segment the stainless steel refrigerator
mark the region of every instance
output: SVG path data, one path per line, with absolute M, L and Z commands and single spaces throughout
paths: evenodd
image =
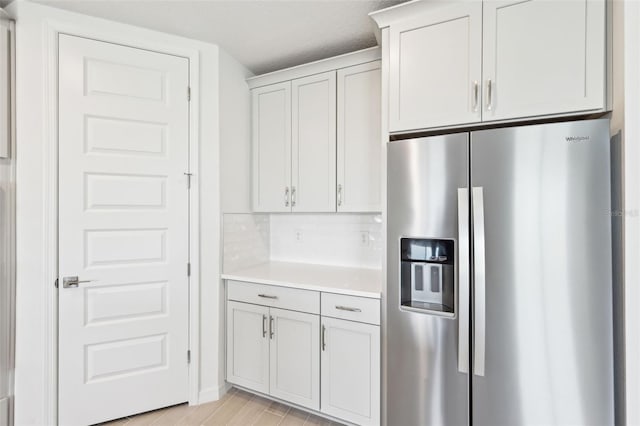
M 589 120 L 487 130 L 389 142 L 388 151 L 387 289 L 386 296 L 387 353 L 385 358 L 388 426 L 439 425 L 453 426 L 580 425 L 610 425 L 614 424 L 609 120 Z

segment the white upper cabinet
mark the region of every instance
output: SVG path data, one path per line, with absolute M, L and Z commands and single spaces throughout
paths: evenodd
M 545 0 L 513 1 L 484 1 L 483 71 L 485 98 L 483 121 L 498 120 L 603 109 L 605 105 L 605 1 L 575 0 L 549 1 Z
M 474 1 L 431 2 L 413 1 L 370 14 L 385 32 L 383 49 L 389 54 L 389 129 L 390 133 L 466 125 L 481 122 L 507 121 L 601 112 L 607 110 L 607 26 L 605 0 L 480 0 Z
M 337 75 L 337 212 L 364 212 L 381 210 L 381 177 L 380 173 L 381 161 L 381 79 L 380 60 L 338 70 Z
M 254 89 L 252 95 L 253 185 L 252 189 L 253 209 L 257 212 L 290 212 L 291 170 L 291 82 L 284 82 Z M 234 182 L 228 182 L 230 186 Z
M 293 212 L 332 212 L 336 210 L 336 93 L 336 72 L 329 72 L 298 79 L 292 81 L 292 171 L 291 204 Z
M 461 2 L 439 6 L 427 14 L 411 17 L 390 26 L 389 41 L 389 80 L 390 84 L 389 103 L 389 130 L 393 132 L 466 123 L 473 123 L 481 121 L 480 92 L 482 65 L 482 2 Z

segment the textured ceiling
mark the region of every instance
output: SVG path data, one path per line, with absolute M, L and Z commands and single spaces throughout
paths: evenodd
M 399 3 L 407 0 L 192 0 L 32 0 L 40 3 L 89 15 L 218 44 L 255 74 L 260 74 L 377 45 L 376 44 L 373 21 L 366 15 L 370 12 Z

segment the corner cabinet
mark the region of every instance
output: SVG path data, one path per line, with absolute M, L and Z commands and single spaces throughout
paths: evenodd
M 486 0 L 474 2 L 411 2 L 371 14 L 380 27 L 388 31 L 388 40 L 383 47 L 389 54 L 389 127 L 391 133 L 408 132 L 423 129 L 458 126 L 475 123 L 530 119 L 603 112 L 609 108 L 607 94 L 607 21 L 605 0 L 499 0 Z
M 359 64 L 344 66 L 325 72 L 311 72 L 317 68 L 309 69 L 310 75 L 252 88 L 252 149 L 253 161 L 252 202 L 254 212 L 381 212 L 381 152 L 380 123 L 381 93 L 380 60 L 375 60 Z M 289 75 L 285 69 L 282 73 L 283 78 Z M 269 81 L 274 79 L 274 75 L 268 75 Z
M 380 301 L 376 299 L 246 282 L 227 280 L 226 366 L 228 382 L 246 389 L 312 410 L 318 414 L 360 425 L 375 426 L 380 424 Z

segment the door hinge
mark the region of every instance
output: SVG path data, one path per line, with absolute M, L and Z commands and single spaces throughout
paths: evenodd
M 191 99 L 191 89 L 189 86 L 187 89 L 187 100 L 190 101 Z
M 191 262 L 187 263 L 187 276 L 190 277 L 191 275 L 191 263 L 189 263 Z
M 191 357 L 191 352 L 189 349 L 187 352 L 187 361 L 190 365 Z
M 187 189 L 190 189 L 191 187 L 191 179 L 193 174 L 188 172 L 187 172 L 182 173 L 186 176 L 187 176 Z
M 55 288 L 59 288 L 59 281 L 57 278 L 54 283 Z

